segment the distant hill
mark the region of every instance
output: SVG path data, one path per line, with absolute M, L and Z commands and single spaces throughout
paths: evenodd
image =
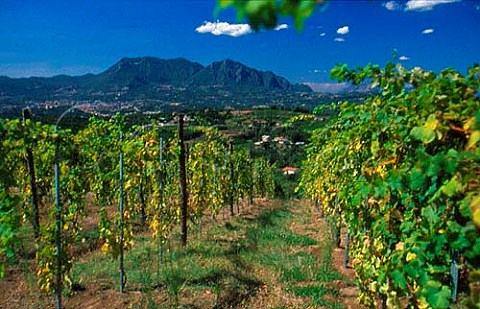
M 117 86 L 124 87 L 128 86 L 132 88 L 150 85 L 164 85 L 185 86 L 191 78 L 204 68 L 201 64 L 182 58 L 167 60 L 151 57 L 145 57 L 141 58 L 124 58 L 105 71 L 95 76 L 94 77 L 94 83 L 101 88 L 106 89 L 111 89 Z
M 215 62 L 207 66 L 181 58 L 167 60 L 151 57 L 124 58 L 103 72 L 96 74 L 88 74 L 80 76 L 72 76 L 62 75 L 46 78 L 38 77 L 22 78 L 18 79 L 0 76 L 0 105 L 5 104 L 13 105 L 28 102 L 37 102 L 58 100 L 87 101 L 99 100 L 103 102 L 113 102 L 119 92 L 123 99 L 132 101 L 144 99 L 167 100 L 169 96 L 174 100 L 188 102 L 190 97 L 198 98 L 204 92 L 211 96 L 217 91 L 227 91 L 234 94 L 249 93 L 284 92 L 313 92 L 309 86 L 292 84 L 284 78 L 276 75 L 271 72 L 263 72 L 228 59 L 220 62 Z M 173 89 L 181 89 L 182 93 L 176 96 L 169 93 Z
M 263 72 L 246 66 L 241 63 L 227 59 L 220 62 L 215 62 L 205 67 L 192 77 L 189 82 L 190 86 L 222 87 L 228 89 L 236 91 L 303 91 L 310 92 L 313 90 L 307 86 L 301 85 L 294 85 L 284 78 L 280 77 L 269 71 Z

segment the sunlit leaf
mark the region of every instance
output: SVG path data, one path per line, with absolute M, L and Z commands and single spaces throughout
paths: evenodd
M 427 289 L 427 301 L 433 308 L 444 309 L 450 308 L 451 290 L 447 287 L 440 284 L 434 281 L 429 281 Z
M 411 136 L 416 139 L 426 144 L 430 143 L 435 140 L 436 135 L 435 134 L 434 130 L 424 126 L 420 126 L 422 127 L 414 127 L 411 131 Z
M 479 143 L 480 141 L 480 131 L 474 131 L 470 136 L 470 137 L 468 141 L 467 147 L 473 147 Z
M 480 228 L 480 195 L 473 197 L 470 204 L 470 208 L 472 213 L 472 218 L 475 224 Z
M 463 188 L 462 184 L 459 181 L 456 177 L 452 177 L 449 182 L 443 186 L 442 187 L 442 192 L 449 197 L 452 197 L 456 195 L 461 192 L 462 192 Z

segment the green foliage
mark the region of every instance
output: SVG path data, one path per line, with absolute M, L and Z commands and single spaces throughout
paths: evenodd
M 8 124 L 9 123 L 0 122 L 0 153 L 2 154 L 0 157 L 0 278 L 4 277 L 6 262 L 14 258 L 14 246 L 16 239 L 16 234 L 19 227 L 20 216 L 18 212 L 17 205 L 19 201 L 18 197 L 10 191 L 10 186 L 15 182 L 14 175 L 12 172 L 14 160 L 9 154 L 16 148 L 15 142 L 10 138 L 9 130 L 13 129 L 19 125 L 19 121 Z
M 262 158 L 258 158 L 253 163 L 253 181 L 254 185 L 253 189 L 256 196 L 263 197 L 273 197 L 274 195 L 275 188 L 273 174 L 273 166 L 266 160 Z
M 314 12 L 316 7 L 325 5 L 327 1 L 323 0 L 280 0 L 282 1 L 273 0 L 217 0 L 216 15 L 220 11 L 229 7 L 234 7 L 237 12 L 237 17 L 241 22 L 245 17 L 254 30 L 259 30 L 263 28 L 267 29 L 271 29 L 277 26 L 279 16 L 291 16 L 294 21 L 295 27 L 299 30 L 303 29 L 305 20 Z
M 13 195 L 0 183 L 0 256 L 0 279 L 5 275 L 5 261 L 13 260 L 14 256 L 14 245 L 17 240 L 16 236 L 17 230 L 19 227 L 19 221 L 20 217 L 16 211 L 16 207 L 17 198 Z
M 356 84 L 368 81 L 382 93 L 366 100 L 364 104 L 343 103 L 338 106 L 338 114 L 324 127 L 314 131 L 308 157 L 304 164 L 300 189 L 309 197 L 320 202 L 325 213 L 345 222 L 353 236 L 351 253 L 361 291 L 360 301 L 372 307 L 377 300 L 385 300 L 388 306 L 396 307 L 407 300 L 409 307 L 449 308 L 451 299 L 450 280 L 449 274 L 452 250 L 457 250 L 463 258 L 459 267 L 471 271 L 479 267 L 480 245 L 480 217 L 478 173 L 480 169 L 479 132 L 479 116 L 480 66 L 473 66 L 465 76 L 449 68 L 437 74 L 417 68 L 411 70 L 389 63 L 383 69 L 371 64 L 363 68 L 349 69 L 347 65 L 339 65 L 331 71 L 331 77 Z
M 1 150 L 0 167 L 0 276 L 4 274 L 6 263 L 14 259 L 18 230 L 21 226 L 19 218 L 29 219 L 31 215 L 29 204 L 31 191 L 25 156 L 26 148 L 32 148 L 42 209 L 49 216 L 42 219 L 39 238 L 36 243 L 36 272 L 40 289 L 48 293 L 56 290 L 57 257 L 61 260 L 61 275 L 64 286 L 68 287 L 72 282 L 69 276 L 73 261 L 73 253 L 81 237 L 83 227 L 80 223 L 86 214 L 84 205 L 86 194 L 93 194 L 99 216 L 98 231 L 102 252 L 117 259 L 123 246 L 124 251 L 134 246 L 134 228 L 136 224 L 143 230 L 148 227 L 161 244 L 166 241 L 179 220 L 179 178 L 178 167 L 179 145 L 176 139 L 162 140 L 163 130 L 155 126 L 124 128 L 124 117 L 117 115 L 110 121 L 92 118 L 86 127 L 75 134 L 68 130 L 55 131 L 53 126 L 27 121 L 23 125 L 19 120 L 0 121 Z M 205 140 L 194 144 L 190 149 L 187 164 L 189 172 L 189 218 L 196 219 L 207 209 L 216 215 L 228 202 L 246 198 L 273 196 L 273 167 L 263 160 L 254 160 L 243 150 L 229 151 L 225 138 L 216 129 L 204 129 Z M 116 206 L 119 202 L 119 155 L 121 151 L 124 158 L 124 239 L 120 241 L 120 214 Z M 53 168 L 56 157 L 55 143 L 59 142 L 60 213 L 54 206 L 54 175 Z M 60 222 L 61 252 L 56 249 L 57 218 Z

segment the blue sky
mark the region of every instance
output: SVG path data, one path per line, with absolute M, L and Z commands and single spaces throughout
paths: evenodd
M 382 65 L 392 60 L 392 50 L 397 49 L 397 60 L 408 67 L 418 66 L 437 71 L 447 67 L 453 67 L 463 72 L 474 63 L 480 62 L 480 1 L 456 0 L 376 1 L 331 1 L 326 9 L 319 10 L 307 20 L 303 32 L 296 31 L 290 18 L 281 18 L 279 29 L 254 33 L 238 21 L 233 10 L 227 10 L 214 17 L 215 0 L 0 0 L 0 74 L 12 77 L 49 76 L 60 74 L 76 75 L 101 72 L 123 57 L 153 56 L 163 58 L 182 57 L 205 64 L 229 58 L 262 70 L 270 70 L 294 82 L 329 83 L 328 72 L 336 63 L 346 63 L 353 66 L 375 63 Z

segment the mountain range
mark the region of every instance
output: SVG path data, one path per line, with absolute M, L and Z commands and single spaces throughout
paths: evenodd
M 119 94 L 124 100 L 147 99 L 165 99 L 168 91 L 176 90 L 181 91 L 182 95 L 173 95 L 172 100 L 177 96 L 180 101 L 195 93 L 197 98 L 200 93 L 211 95 L 222 91 L 232 94 L 281 92 L 279 93 L 300 92 L 312 92 L 311 88 L 305 85 L 291 83 L 286 79 L 269 71 L 265 72 L 251 68 L 241 63 L 228 59 L 218 62 L 214 62 L 206 66 L 182 58 L 170 59 L 166 60 L 153 57 L 143 57 L 139 58 L 124 58 L 106 70 L 98 74 L 89 74 L 78 76 L 59 75 L 52 77 L 11 78 L 4 76 L 0 76 L 0 104 L 20 104 L 26 102 L 37 102 L 57 100 L 99 100 L 103 102 L 114 101 Z

